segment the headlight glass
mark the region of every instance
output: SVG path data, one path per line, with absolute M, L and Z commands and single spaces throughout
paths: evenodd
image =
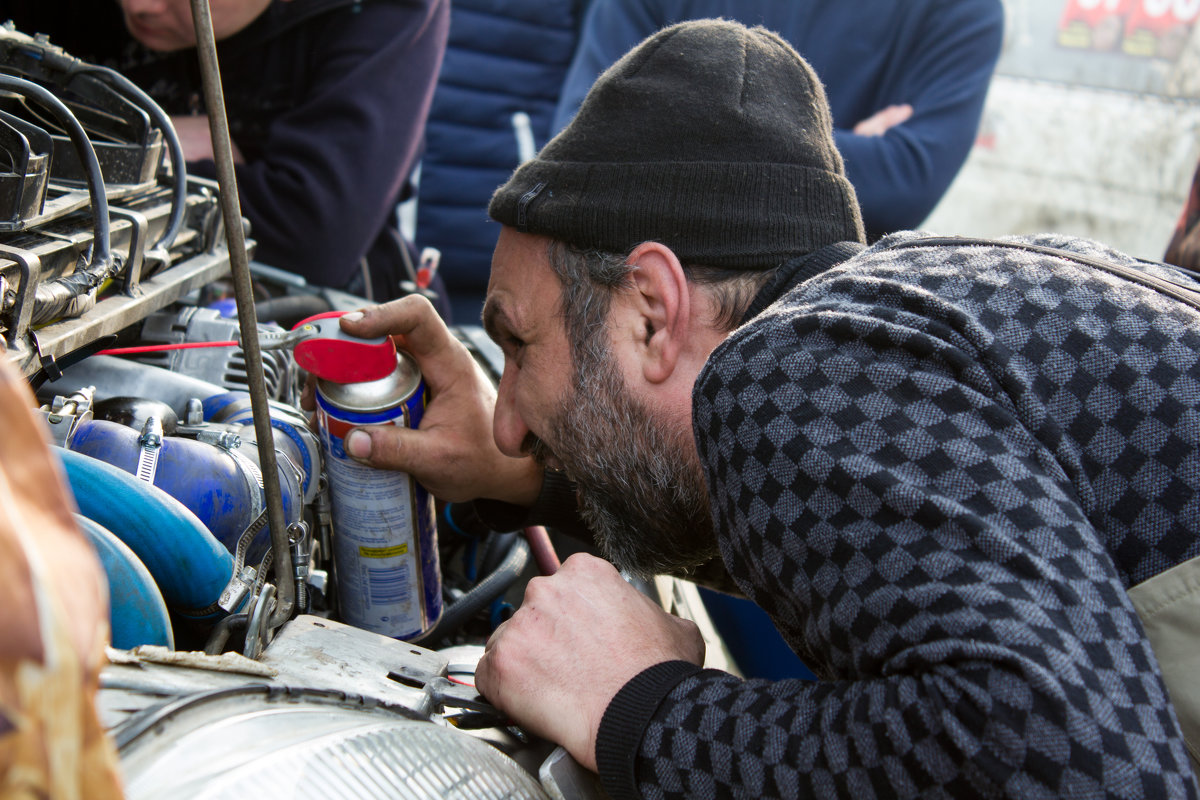
M 437 723 L 359 707 L 346 707 L 313 698 L 297 700 L 272 693 L 219 692 L 204 698 L 192 698 L 131 737 L 121 748 L 127 796 L 131 800 L 198 798 L 366 798 L 459 798 L 481 800 L 492 798 L 548 798 L 537 779 L 507 756 L 483 742 Z

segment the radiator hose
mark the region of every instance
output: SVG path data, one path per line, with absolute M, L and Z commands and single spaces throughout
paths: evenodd
M 193 513 L 163 491 L 113 466 L 93 458 L 55 446 L 52 450 L 60 456 L 80 513 L 112 532 L 129 547 L 146 566 L 171 609 L 191 618 L 209 618 L 221 613 L 215 603 L 232 576 L 233 557 Z
M 529 562 L 531 549 L 529 543 L 519 535 L 513 535 L 512 542 L 503 560 L 494 570 L 456 601 L 445 608 L 437 624 L 420 640 L 425 647 L 427 642 L 433 643 L 457 631 L 470 619 L 504 594 L 520 577 Z

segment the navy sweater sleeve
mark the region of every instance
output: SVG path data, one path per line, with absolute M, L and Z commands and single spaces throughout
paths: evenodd
M 847 175 L 857 193 L 870 240 L 889 232 L 917 228 L 934 208 L 962 166 L 974 142 L 991 78 L 1000 52 L 1003 35 L 1003 10 L 1001 4 L 992 0 L 952 1 L 931 5 L 917 27 L 902 44 L 903 58 L 874 104 L 879 109 L 892 104 L 911 104 L 914 111 L 911 119 L 879 136 L 861 136 L 853 133 L 854 120 L 838 120 L 834 138 L 845 163 Z M 827 86 L 831 97 L 841 89 L 836 83 Z
M 1161 297 L 1067 263 L 1038 264 L 1034 256 L 932 249 L 874 261 L 862 256 L 796 289 L 714 350 L 693 393 L 695 433 L 711 494 L 723 559 L 734 576 L 823 680 L 771 682 L 669 667 L 628 684 L 610 703 L 596 743 L 608 788 L 645 797 L 1037 797 L 1197 797 L 1186 749 L 1151 650 L 1125 592 L 1127 586 L 1196 552 L 1195 537 L 1184 536 L 1197 512 L 1200 388 L 1187 375 L 1200 374 L 1200 316 Z
M 449 3 L 444 0 L 368 2 L 323 17 L 311 58 L 313 82 L 306 99 L 276 116 L 258 147 L 259 155 L 236 169 L 243 213 L 251 221 L 259 260 L 295 272 L 320 285 L 343 287 L 393 213 L 401 188 L 419 157 L 422 133 L 447 36 Z M 212 162 L 193 165 L 198 174 L 212 174 Z

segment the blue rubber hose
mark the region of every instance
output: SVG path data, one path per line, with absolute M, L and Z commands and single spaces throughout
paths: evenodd
M 92 543 L 106 574 L 109 590 L 111 642 L 114 647 L 127 650 L 142 645 L 158 645 L 174 649 L 173 634 L 166 604 L 160 591 L 149 571 L 133 551 L 109 530 L 83 515 L 75 514 L 76 521 Z
M 215 604 L 232 575 L 233 557 L 192 512 L 164 492 L 111 465 L 81 454 L 55 447 L 64 465 L 69 484 L 81 513 L 114 533 L 142 560 L 157 584 L 169 608 L 191 617 L 215 616 L 219 611 Z
M 238 460 L 221 448 L 191 439 L 166 435 L 159 446 L 154 485 L 183 504 L 231 552 L 235 551 L 240 535 L 256 518 L 262 509 L 261 489 L 254 483 L 254 476 L 246 470 L 247 459 Z M 68 448 L 119 468 L 129 474 L 136 475 L 141 447 L 139 443 L 140 433 L 131 427 L 104 420 L 91 420 L 79 424 L 70 439 Z M 281 483 L 284 487 L 285 516 L 289 521 L 299 518 L 300 513 L 290 484 L 281 475 Z M 262 531 L 251 550 L 259 560 L 269 545 L 269 531 Z

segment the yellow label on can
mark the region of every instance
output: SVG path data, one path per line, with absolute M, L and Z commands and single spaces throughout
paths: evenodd
M 404 543 L 399 545 L 388 547 L 373 547 L 359 546 L 358 550 L 360 557 L 378 559 L 395 557 L 407 554 L 408 550 L 408 544 Z

